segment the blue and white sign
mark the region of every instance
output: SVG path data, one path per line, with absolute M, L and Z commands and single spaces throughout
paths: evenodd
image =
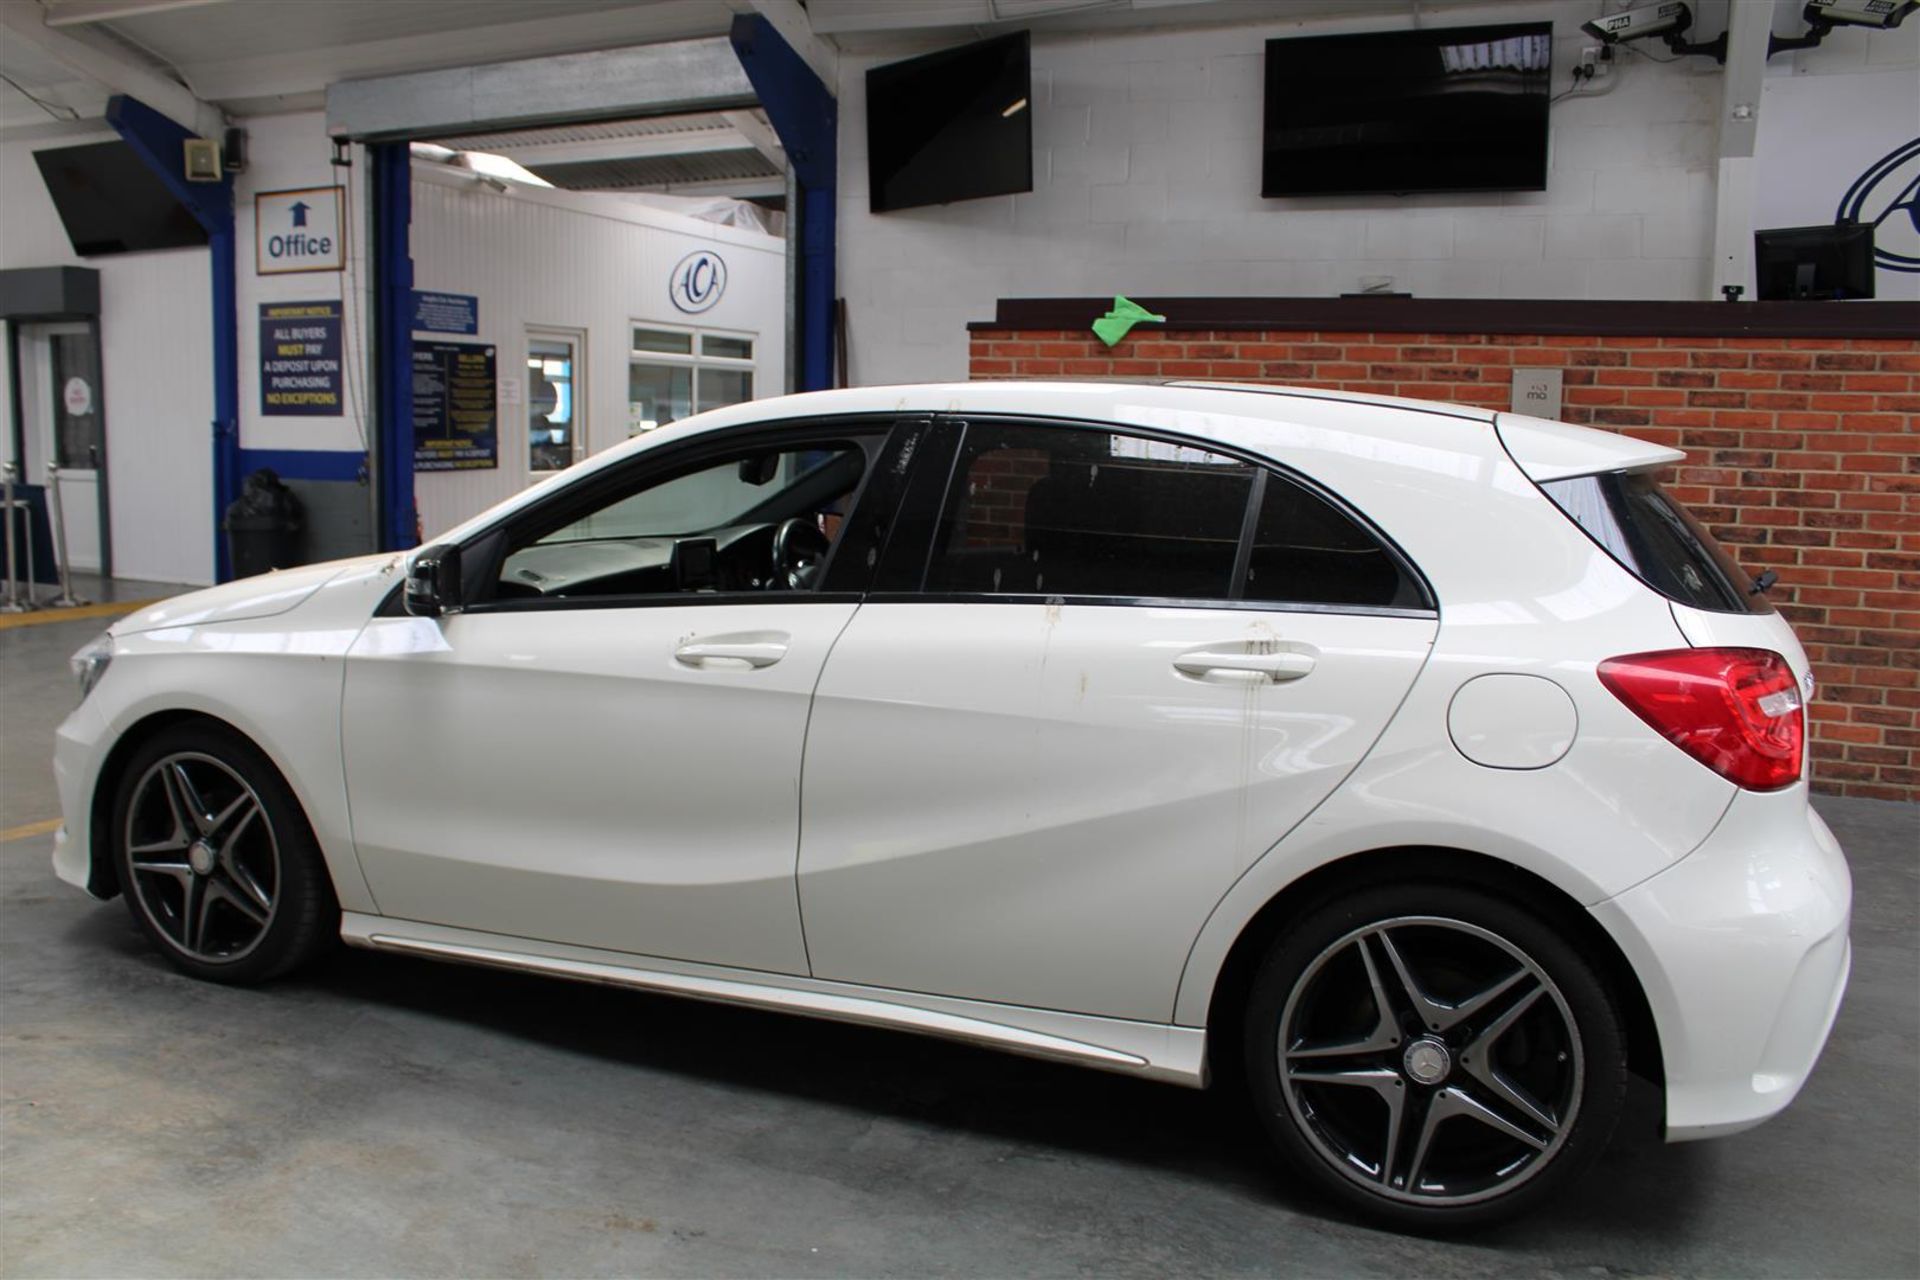
M 413 295 L 414 315 L 412 327 L 414 331 L 477 335 L 478 298 L 474 296 L 416 290 Z
M 670 281 L 670 298 L 674 306 L 682 312 L 695 314 L 707 311 L 719 301 L 727 282 L 727 271 L 724 261 L 712 250 L 699 250 L 684 257 L 674 269 Z
M 345 262 L 342 187 L 328 187 L 257 193 L 255 197 L 256 269 L 260 275 L 343 271 Z

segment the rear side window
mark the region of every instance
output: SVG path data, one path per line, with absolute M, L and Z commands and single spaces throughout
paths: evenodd
M 962 441 L 928 573 L 926 589 L 935 593 L 1039 595 L 1220 600 L 1231 597 L 1240 540 L 1255 473 L 1252 467 L 1233 458 L 1196 448 L 1100 430 L 970 424 Z
M 1631 472 L 1578 477 L 1542 483 L 1541 489 L 1604 550 L 1651 588 L 1681 604 L 1708 611 L 1738 613 L 1772 613 L 1772 605 L 1706 529 L 1647 472 Z
M 1322 497 L 1278 475 L 1269 473 L 1248 559 L 1242 596 L 1249 600 L 1344 606 L 1422 608 L 1428 605 L 1420 586 L 1376 537 Z

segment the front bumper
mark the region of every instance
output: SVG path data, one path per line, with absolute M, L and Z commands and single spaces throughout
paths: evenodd
M 90 700 L 82 703 L 56 731 L 53 768 L 64 823 L 54 836 L 53 869 L 60 880 L 100 897 L 111 896 L 112 886 L 92 883 L 91 832 L 91 802 L 103 756 L 102 743 L 110 728 Z
M 1735 1133 L 1770 1118 L 1791 1102 L 1810 1073 L 1832 1027 L 1850 971 L 1851 878 L 1838 842 L 1810 806 L 1804 784 L 1770 796 L 1742 791 L 1704 844 L 1669 869 L 1592 909 L 1622 948 L 1641 979 L 1658 1030 L 1666 1078 L 1666 1129 L 1669 1142 Z

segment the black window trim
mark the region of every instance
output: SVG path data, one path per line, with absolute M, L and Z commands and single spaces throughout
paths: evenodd
M 927 527 L 915 590 L 869 591 L 864 598 L 869 603 L 1077 604 L 1081 605 L 1347 615 L 1377 617 L 1438 618 L 1439 608 L 1431 583 L 1405 550 L 1343 498 L 1301 473 L 1269 457 L 1219 441 L 1135 424 L 1018 413 L 936 415 L 934 425 L 960 428 L 948 443 L 947 472 Z M 1133 596 L 1095 596 L 1053 592 L 1021 593 L 928 592 L 925 588 L 968 426 L 975 423 L 999 427 L 1024 426 L 1121 434 L 1227 456 L 1253 469 L 1253 479 L 1235 562 L 1234 591 L 1241 591 L 1268 476 L 1277 475 L 1329 504 L 1377 542 L 1414 584 L 1425 603 L 1420 606 L 1375 606 L 1267 599 Z M 904 525 L 910 514 L 903 508 L 895 522 Z
M 851 499 L 845 530 L 834 551 L 844 544 L 874 480 L 906 432 L 927 421 L 928 414 L 888 411 L 862 414 L 841 413 L 750 423 L 709 431 L 644 452 L 526 508 L 515 511 L 467 538 L 461 545 L 464 554 L 500 534 L 510 540 L 530 525 L 545 525 L 559 513 L 556 529 L 596 509 L 608 493 L 632 486 L 637 469 L 660 470 L 669 476 L 680 468 L 761 440 L 770 446 L 791 446 L 795 438 L 828 437 L 837 431 L 856 436 L 883 430 L 877 464 L 867 468 Z M 687 607 L 760 604 L 860 603 L 865 597 L 864 589 L 813 592 L 743 591 L 468 600 L 463 611 L 472 614 L 540 613 L 586 609 Z M 821 573 L 823 582 L 833 573 L 832 555 Z

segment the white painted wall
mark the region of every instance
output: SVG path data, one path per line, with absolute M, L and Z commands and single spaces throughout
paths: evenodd
M 500 194 L 463 173 L 416 164 L 412 232 L 416 288 L 479 297 L 479 335 L 420 334 L 417 339 L 494 343 L 500 384 L 498 470 L 422 473 L 415 481 L 422 526 L 427 538 L 544 477 L 528 471 L 525 348 L 527 329 L 532 326 L 587 330 L 586 400 L 588 453 L 627 439 L 629 330 L 634 322 L 751 335 L 756 339 L 755 396 L 778 394 L 783 388 L 785 309 L 784 240 L 761 233 L 701 222 L 606 195 L 550 191 L 518 186 Z M 701 247 L 715 250 L 728 266 L 728 281 L 719 303 L 695 317 L 679 313 L 669 300 L 669 274 L 685 255 Z
M 1836 29 L 1818 48 L 1779 55 L 1770 61 L 1762 88 L 1756 145 L 1755 227 L 1828 224 L 1854 180 L 1902 143 L 1920 138 L 1920 20 L 1910 19 L 1892 32 L 1871 32 L 1857 28 Z M 1876 245 L 1911 258 L 1920 257 L 1920 238 L 1911 219 L 1896 216 L 1880 224 Z M 1920 273 L 1882 269 L 1876 273 L 1876 298 L 1920 301 Z M 1896 192 L 1920 175 L 1920 160 L 1913 160 L 1878 184 L 1862 214 L 1881 212 Z M 1797 26 L 1776 19 L 1776 30 L 1791 33 Z
M 118 577 L 205 584 L 213 575 L 211 447 L 212 391 L 212 314 L 209 254 L 203 248 L 80 259 L 74 252 L 32 157 L 35 150 L 115 139 L 111 131 L 38 140 L 0 142 L 0 268 L 82 265 L 101 271 L 101 335 L 114 571 Z M 0 422 L 0 440 L 11 440 L 11 421 Z
M 322 111 L 250 118 L 244 122 L 249 134 L 249 168 L 235 182 L 240 443 L 247 449 L 346 451 L 364 455 L 370 435 L 369 370 L 363 355 L 371 321 L 369 302 L 371 284 L 365 219 L 368 179 L 364 149 L 352 147 L 352 166 L 334 167 Z M 270 416 L 261 414 L 259 322 L 261 304 L 331 300 L 342 304 L 346 412 L 336 416 Z M 345 271 L 259 275 L 256 270 L 255 196 L 260 193 L 339 185 L 345 188 L 342 205 L 347 226 Z
M 1364 279 L 1390 275 L 1396 289 L 1427 297 L 1704 299 L 1710 287 L 1721 72 L 1710 58 L 1661 63 L 1635 52 L 1620 54 L 1605 95 L 1570 97 L 1552 107 L 1549 189 L 1539 193 L 1266 200 L 1259 193 L 1264 41 L 1270 37 L 1401 28 L 1408 18 L 1396 13 L 1340 21 L 1034 37 L 1035 190 L 1031 193 L 881 215 L 867 211 L 865 70 L 914 51 L 842 58 L 840 86 L 839 290 L 848 300 L 852 379 L 865 384 L 965 377 L 967 322 L 991 318 L 998 297 L 1112 294 L 1326 296 L 1359 290 Z M 1553 84 L 1564 89 L 1601 0 L 1510 0 L 1430 13 L 1431 26 L 1551 19 L 1556 31 Z M 1776 58 L 1772 74 L 1920 66 L 1920 21 L 1892 33 L 1837 32 L 1821 50 Z M 1725 4 L 1703 0 L 1698 32 L 1724 28 Z M 1797 6 L 1782 2 L 1780 30 L 1798 32 Z M 1656 41 L 1645 43 L 1651 56 L 1670 57 Z M 960 43 L 958 31 L 925 47 Z

